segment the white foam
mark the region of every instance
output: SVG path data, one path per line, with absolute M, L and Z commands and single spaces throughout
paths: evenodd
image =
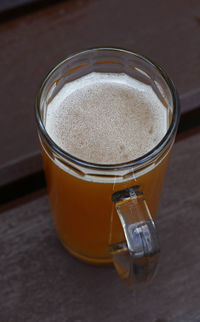
M 107 164 L 126 162 L 137 158 L 145 154 L 158 144 L 166 133 L 167 129 L 167 111 L 153 91 L 151 87 L 140 82 L 124 74 L 102 73 L 92 73 L 65 85 L 49 104 L 47 109 L 46 122 L 46 130 L 55 143 L 67 152 L 83 160 L 96 163 Z

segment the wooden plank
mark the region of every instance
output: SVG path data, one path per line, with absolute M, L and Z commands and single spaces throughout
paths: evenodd
M 200 27 L 198 17 L 200 17 L 200 2 L 196 0 L 189 1 L 185 0 L 154 1 L 144 0 L 134 2 L 130 0 L 123 1 L 119 0 L 90 0 L 84 1 L 70 0 L 39 11 L 34 12 L 0 25 L 0 41 L 1 45 L 0 58 L 0 65 L 2 81 L 0 85 L 1 99 L 1 111 L 0 126 L 1 130 L 0 143 L 1 147 L 0 162 L 0 185 L 5 184 L 38 170 L 39 158 L 34 170 L 34 158 L 39 152 L 33 108 L 35 95 L 42 79 L 49 69 L 72 52 L 93 46 L 116 46 L 123 47 L 143 53 L 150 57 L 164 67 L 175 82 L 182 97 L 182 112 L 199 107 L 200 91 L 200 66 L 199 62 L 200 52 Z
M 56 3 L 65 1 L 67 0 L 1 0 L 0 5 L 0 23 L 4 23 L 8 21 L 33 12 L 34 11 L 40 10 L 44 8 L 46 8 Z
M 23 5 L 32 3 L 41 1 L 39 0 L 1 0 L 0 5 L 0 15 L 3 12 L 17 7 L 21 7 Z
M 200 197 L 199 181 L 196 180 L 200 175 L 199 161 L 200 155 L 200 135 L 196 135 L 175 145 L 167 176 L 157 225 L 159 232 L 162 250 L 159 268 L 157 275 L 151 284 L 137 286 L 131 292 L 123 285 L 112 267 L 93 267 L 80 262 L 69 255 L 62 247 L 57 239 L 49 209 L 47 196 L 42 196 L 18 207 L 8 210 L 0 215 L 0 243 L 1 247 L 0 258 L 0 321 L 34 321 L 77 321 L 98 322 L 102 321 L 111 322 L 132 321 L 147 322 L 200 322 L 200 285 L 199 281 L 200 263 L 199 257 L 200 247 L 200 223 L 199 219 Z
M 17 159 L 18 160 L 10 160 L 0 168 L 1 179 L 0 180 L 0 187 L 21 179 L 22 178 L 30 176 L 31 174 L 35 174 L 41 171 L 42 167 L 42 162 L 41 158 L 40 151 L 35 152 L 29 155 L 23 156 L 22 157 Z

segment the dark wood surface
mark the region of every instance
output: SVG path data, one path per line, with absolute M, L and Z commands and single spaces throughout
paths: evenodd
M 12 1 L 0 5 L 0 69 L 1 73 L 0 92 L 1 96 L 0 139 L 1 152 L 0 157 L 0 322 L 48 321 L 90 322 L 97 321 L 114 322 L 200 322 L 200 284 L 199 280 L 200 268 L 200 223 L 199 219 L 200 205 L 199 163 L 200 153 L 200 0 L 143 0 L 139 1 L 127 0 L 73 0 L 59 1 L 51 0 L 47 6 L 39 5 L 13 11 L 9 6 Z M 84 264 L 70 256 L 63 248 L 57 238 L 50 213 L 44 182 L 33 110 L 35 95 L 43 77 L 53 66 L 72 52 L 94 46 L 109 46 L 122 47 L 140 52 L 150 57 L 165 68 L 174 81 L 179 91 L 182 105 L 182 114 L 177 143 L 175 145 L 167 176 L 157 222 L 162 249 L 158 273 L 153 282 L 147 285 L 136 286 L 132 291 L 126 289 L 119 279 L 113 267 L 95 267 Z M 36 0 L 23 0 L 23 4 L 41 2 Z
M 0 13 L 8 10 L 13 10 L 17 7 L 22 6 L 26 4 L 35 3 L 33 2 L 38 2 L 41 0 L 1 0 L 0 5 Z
M 165 68 L 176 84 L 180 94 L 183 113 L 199 107 L 200 95 L 200 10 L 200 0 L 167 0 L 163 1 L 157 0 L 153 1 L 145 0 L 136 1 L 130 0 L 69 0 L 46 8 L 41 9 L 17 18 L 3 22 L 0 26 L 0 64 L 1 76 L 0 91 L 1 95 L 0 142 L 1 149 L 0 160 L 0 187 L 22 177 L 41 170 L 41 163 L 39 157 L 39 149 L 35 125 L 34 113 L 33 109 L 35 96 L 43 77 L 53 66 L 72 52 L 95 46 L 111 46 L 122 47 L 140 52 L 150 57 Z
M 0 242 L 1 246 L 0 259 L 0 321 L 20 322 L 25 321 L 35 321 L 106 322 L 133 322 L 200 322 L 200 284 L 199 280 L 200 268 L 200 223 L 199 219 L 200 197 L 200 191 L 196 186 L 197 179 L 200 175 L 199 161 L 200 155 L 200 134 L 181 141 L 175 145 L 166 180 L 157 223 L 162 248 L 158 273 L 154 280 L 148 285 L 139 285 L 130 291 L 122 284 L 113 267 L 95 267 L 87 265 L 73 258 L 66 252 L 57 239 L 50 214 L 47 196 L 44 192 L 40 195 L 15 207 L 4 212 L 0 216 Z M 190 157 L 195 154 L 195 158 Z

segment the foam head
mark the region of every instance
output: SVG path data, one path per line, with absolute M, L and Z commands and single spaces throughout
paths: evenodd
M 48 105 L 46 119 L 46 129 L 49 135 L 55 143 L 68 153 L 85 161 L 102 164 L 109 164 L 126 162 L 140 157 L 148 152 L 157 145 L 166 133 L 168 121 L 167 116 L 167 111 L 150 86 L 144 84 L 124 74 L 106 73 L 91 73 L 65 85 Z

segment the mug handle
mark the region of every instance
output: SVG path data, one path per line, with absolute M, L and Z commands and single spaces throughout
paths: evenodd
M 121 241 L 110 246 L 110 251 L 113 258 L 114 265 L 122 280 L 130 287 L 135 283 L 143 283 L 151 280 L 157 268 L 158 260 L 160 249 L 159 242 L 154 223 L 152 219 L 146 202 L 140 186 L 135 186 L 116 192 L 112 196 L 112 200 L 114 203 L 124 231 L 125 241 Z

